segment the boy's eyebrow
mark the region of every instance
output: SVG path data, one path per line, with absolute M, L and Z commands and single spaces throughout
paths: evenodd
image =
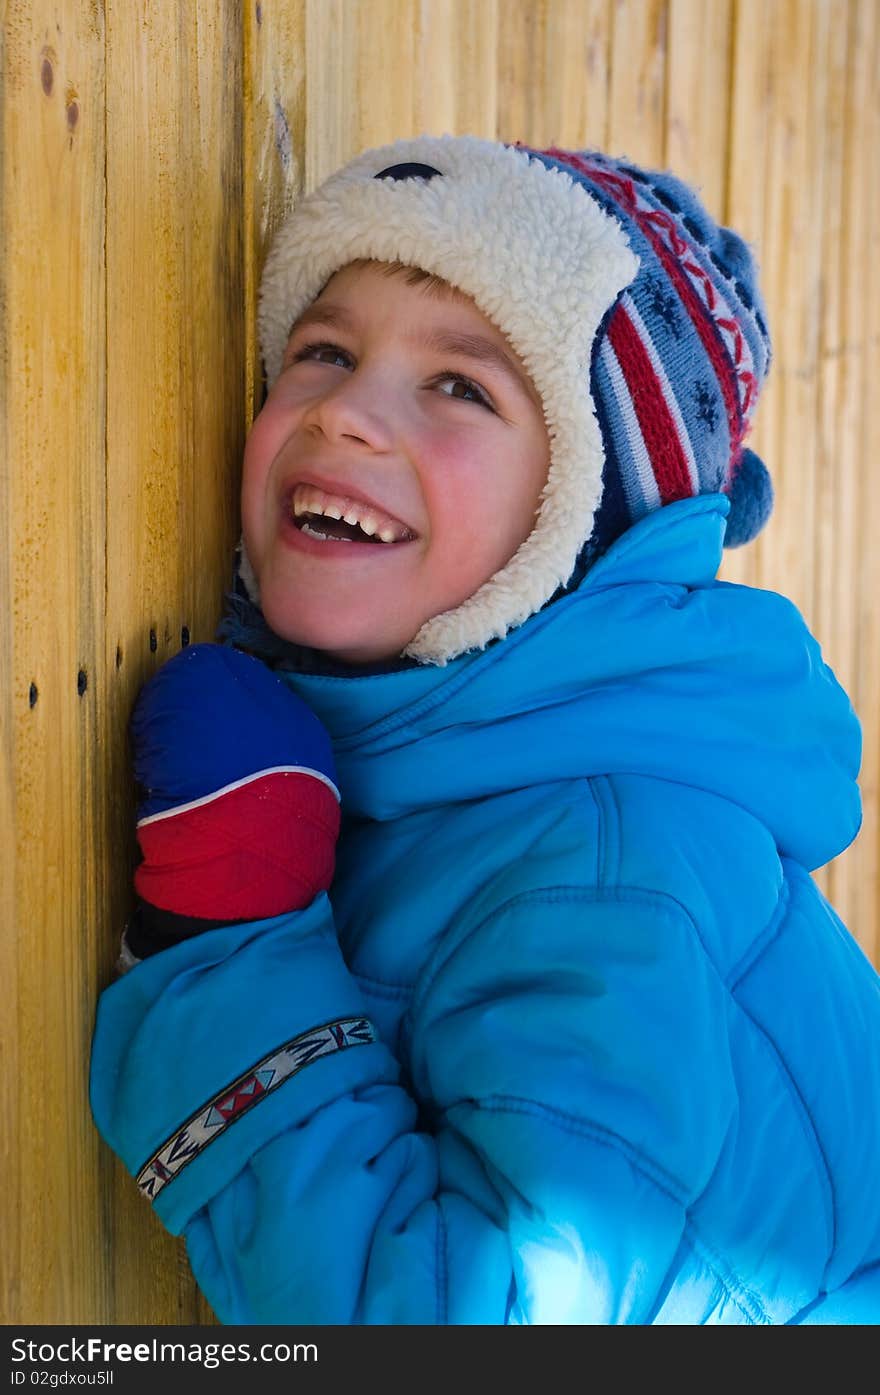
M 524 377 L 514 360 L 500 347 L 479 335 L 438 327 L 429 333 L 410 336 L 410 340 L 441 353 L 457 354 L 503 373 L 511 379 L 517 387 L 531 397 L 536 398 L 535 388 Z M 298 329 L 317 323 L 350 330 L 354 327 L 354 317 L 342 306 L 323 302 L 308 306 L 289 329 L 288 338 Z

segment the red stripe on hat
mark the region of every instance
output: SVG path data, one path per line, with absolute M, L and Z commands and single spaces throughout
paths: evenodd
M 608 337 L 627 384 L 663 504 L 693 496 L 693 489 L 688 464 L 675 422 L 665 398 L 662 385 L 655 372 L 647 350 L 636 327 L 626 312 L 624 305 L 620 304 L 608 323 Z
M 566 162 L 605 189 L 607 193 L 626 209 L 649 241 L 673 284 L 699 336 L 713 369 L 724 401 L 732 454 L 744 436 L 745 422 L 740 411 L 737 387 L 731 376 L 729 360 L 710 312 L 697 295 L 693 286 L 652 225 L 653 221 L 660 221 L 678 242 L 684 242 L 670 214 L 660 210 L 648 215 L 638 210 L 633 182 L 623 176 L 588 164 L 576 154 L 551 148 L 544 153 Z M 705 277 L 704 269 L 698 268 L 700 275 Z
M 191 917 L 228 920 L 265 918 L 308 905 L 318 890 L 328 890 L 334 874 L 336 841 L 340 825 L 340 805 L 333 791 L 319 778 L 299 772 L 275 772 L 237 787 L 212 800 L 139 826 L 136 834 L 145 860 L 135 869 L 134 884 L 138 895 L 153 906 Z

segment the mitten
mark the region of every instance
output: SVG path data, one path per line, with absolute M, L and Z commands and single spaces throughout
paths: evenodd
M 187 921 L 183 934 L 210 924 L 265 918 L 306 906 L 332 882 L 340 820 L 340 801 L 329 735 L 316 714 L 259 660 L 229 647 L 207 643 L 187 647 L 162 667 L 142 688 L 130 721 L 130 738 L 140 801 L 137 810 L 137 838 L 143 858 L 135 873 L 135 891 L 146 905 Z

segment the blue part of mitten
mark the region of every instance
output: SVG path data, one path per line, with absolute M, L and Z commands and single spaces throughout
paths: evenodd
M 189 646 L 163 665 L 141 690 L 129 724 L 135 776 L 141 790 L 137 813 L 139 820 L 200 798 L 262 771 L 288 766 L 316 772 L 336 786 L 336 772 L 329 735 L 317 715 L 261 661 L 228 646 L 206 643 Z

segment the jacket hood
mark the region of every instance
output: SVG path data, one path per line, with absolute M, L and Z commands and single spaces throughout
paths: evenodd
M 297 673 L 284 675 L 325 723 L 333 741 L 344 815 L 377 820 L 556 780 L 626 772 L 659 777 L 716 792 L 754 813 L 772 833 L 780 851 L 813 871 L 840 853 L 858 833 L 862 811 L 857 780 L 861 755 L 861 728 L 853 709 L 796 606 L 778 593 L 717 581 L 729 501 L 719 492 L 673 503 L 647 516 L 621 536 L 586 574 L 577 589 L 548 605 L 499 642 L 440 667 L 424 667 L 353 678 Z

